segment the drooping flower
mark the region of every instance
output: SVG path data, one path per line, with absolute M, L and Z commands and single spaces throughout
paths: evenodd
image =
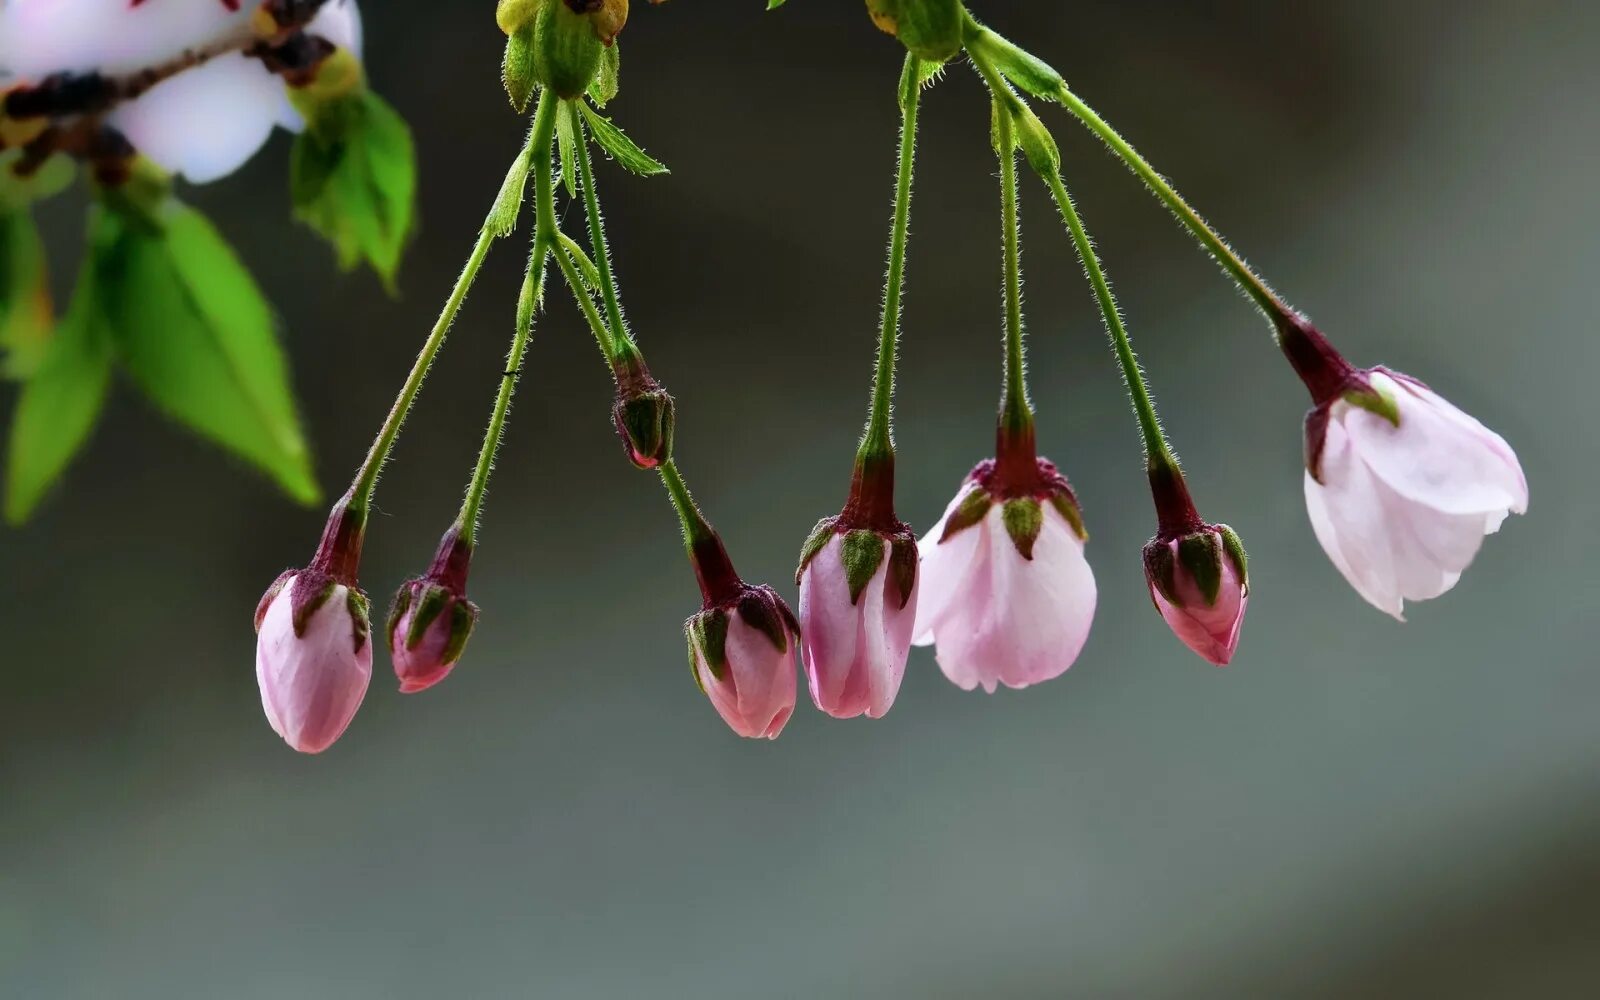
M 1516 455 L 1504 439 L 1415 379 L 1386 368 L 1354 369 L 1304 320 L 1284 331 L 1282 342 L 1315 400 L 1305 422 L 1306 464 L 1304 483 L 1308 512 L 1316 537 L 1334 564 L 1363 598 L 1379 609 L 1403 621 L 1404 602 L 1431 599 L 1451 589 L 1475 557 L 1485 536 L 1495 533 L 1509 514 L 1526 512 L 1529 498 L 1528 484 Z
M 838 718 L 881 718 L 892 707 L 902 682 L 910 648 L 918 598 L 918 555 L 914 533 L 895 516 L 893 505 L 893 453 L 858 460 L 849 498 L 841 514 L 819 521 L 803 549 L 796 580 L 800 590 L 801 656 L 813 702 L 824 712 Z
M 697 682 L 721 717 L 738 735 L 750 738 L 776 739 L 791 716 L 796 702 L 795 651 L 799 641 L 798 624 L 786 604 L 770 587 L 740 584 L 736 595 L 691 617 L 685 625 L 691 667 Z
M 41 79 L 60 72 L 123 75 L 176 63 L 229 37 L 248 36 L 258 3 L 227 3 L 214 0 L 9 0 L 0 5 L 0 85 Z M 164 78 L 140 96 L 115 107 L 106 120 L 137 149 L 165 169 L 198 184 L 217 180 L 237 170 L 265 144 L 275 126 L 299 132 L 304 122 L 289 100 L 285 81 L 257 58 L 232 50 Z M 361 23 L 355 0 L 329 0 L 305 29 L 308 34 L 360 55 Z
M 1096 581 L 1083 552 L 1086 535 L 1077 500 L 1068 482 L 1048 460 L 1033 458 L 1031 436 L 1021 456 L 1007 456 L 1003 437 L 1000 459 L 979 463 L 940 520 L 920 541 L 922 579 L 914 635 L 916 645 L 936 644 L 936 658 L 945 675 L 963 690 L 1027 687 L 1059 676 L 1073 664 L 1088 638 L 1097 601 Z
M 321 753 L 344 733 L 364 698 L 371 676 L 372 652 L 367 600 L 356 581 L 365 514 L 350 509 L 347 497 L 334 507 L 315 557 L 306 569 L 285 571 L 265 593 L 254 616 L 257 634 L 256 671 L 263 707 L 270 725 L 292 748 L 305 753 Z
M 1158 516 L 1158 532 L 1143 548 L 1144 571 L 1152 602 L 1175 635 L 1201 657 L 1218 666 L 1227 666 L 1236 652 L 1249 595 L 1247 555 L 1236 533 L 1226 525 L 1206 523 L 1197 512 L 1180 469 L 1169 454 L 1153 459 L 1147 471 Z
M 477 606 L 466 597 L 466 581 L 473 549 L 464 541 L 459 527 L 453 527 L 444 535 L 429 573 L 406 582 L 395 595 L 386 630 L 392 662 L 402 693 L 417 693 L 436 685 L 452 671 L 463 651 L 480 614 Z

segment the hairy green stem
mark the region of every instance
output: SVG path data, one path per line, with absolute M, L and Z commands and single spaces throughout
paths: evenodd
M 1001 183 L 1004 250 L 1004 285 L 1006 344 L 1006 378 L 1002 408 L 1002 419 L 1007 430 L 1013 434 L 1024 433 L 1034 423 L 1027 387 L 1021 285 L 1020 249 L 1020 229 L 1015 159 L 1016 155 L 1015 128 L 1011 114 L 995 94 L 994 109 Z
M 613 273 L 593 171 L 586 127 L 575 102 L 567 102 L 566 107 L 576 141 L 578 163 L 591 243 L 591 250 L 610 327 L 613 343 L 619 346 L 632 343 L 623 315 Z
M 708 542 L 717 536 L 701 513 L 678 469 L 675 460 L 669 459 L 659 467 L 660 476 L 680 520 L 686 547 L 693 558 L 695 544 Z
M 858 453 L 858 460 L 885 456 L 893 453 L 892 412 L 897 344 L 901 317 L 905 263 L 914 169 L 917 120 L 921 86 L 918 57 L 907 54 L 899 87 L 902 122 L 898 154 L 895 203 L 890 239 L 888 268 L 869 420 Z
M 536 232 L 526 274 L 520 291 L 514 332 L 497 395 L 471 482 L 458 517 L 461 539 L 469 548 L 474 545 L 480 511 L 495 457 L 503 437 L 510 403 L 514 394 L 523 360 L 531 335 L 534 317 L 543 296 L 548 246 L 543 233 Z

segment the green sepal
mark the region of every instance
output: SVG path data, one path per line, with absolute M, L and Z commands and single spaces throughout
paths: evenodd
M 93 303 L 112 336 L 124 367 L 151 401 L 173 418 L 268 472 L 289 496 L 305 504 L 320 496 L 289 382 L 288 365 L 276 337 L 272 312 L 247 269 L 203 215 L 169 197 L 153 219 L 110 200 L 92 209 L 91 265 L 96 269 Z
M 54 196 L 69 187 L 76 174 L 75 162 L 67 155 L 62 153 L 51 154 L 44 162 L 34 166 L 25 174 L 17 170 L 25 162 L 23 149 L 0 150 L 0 212 L 25 208 L 35 202 Z
M 1017 46 L 1013 43 L 968 18 L 965 45 L 978 51 L 981 57 L 991 63 L 1009 81 L 1026 93 L 1045 100 L 1059 101 L 1066 84 L 1061 74 L 1048 64 Z
M 527 180 L 531 166 L 529 150 L 525 148 L 523 152 L 514 159 L 503 181 L 494 203 L 485 220 L 484 229 L 498 237 L 502 238 L 513 232 L 518 222 L 523 204 Z
M 525 113 L 538 85 L 534 59 L 534 24 L 530 22 L 518 28 L 508 36 L 502 60 L 502 82 L 511 105 L 518 114 Z
M 577 102 L 589 125 L 590 134 L 612 159 L 633 173 L 646 177 L 669 173 L 669 169 L 659 161 L 648 155 L 612 122 L 582 102 Z
M 477 623 L 478 613 L 477 606 L 463 599 L 455 602 L 451 610 L 451 630 L 450 637 L 441 654 L 441 664 L 453 664 L 459 660 Z
M 532 22 L 534 74 L 539 83 L 549 87 L 563 100 L 581 96 L 596 78 L 605 46 L 596 35 L 594 25 L 586 14 L 574 12 L 564 0 L 543 3 Z
M 788 652 L 790 634 L 798 634 L 799 626 L 789 609 L 769 587 L 747 588 L 737 605 L 738 613 L 746 624 L 764 634 L 780 652 Z
M 1031 497 L 1022 497 L 1006 501 L 1002 509 L 1002 522 L 1017 552 L 1026 560 L 1032 561 L 1035 544 L 1042 530 L 1043 522 L 1042 506 L 1039 500 Z
M 892 599 L 897 610 L 904 609 L 910 600 L 915 587 L 919 564 L 919 552 L 914 535 L 907 534 L 890 539 L 889 569 L 887 580 L 886 602 Z
M 616 97 L 620 84 L 620 46 L 613 44 L 604 48 L 599 69 L 594 80 L 586 91 L 588 96 L 598 107 L 603 107 Z
M 835 533 L 836 517 L 828 517 L 819 521 L 808 536 L 803 546 L 795 576 L 796 585 L 798 585 L 805 570 L 809 564 L 827 545 Z
M 393 295 L 402 253 L 413 232 L 417 186 L 416 155 L 410 129 L 394 107 L 363 85 L 341 97 L 306 108 L 307 128 L 296 138 L 291 151 L 291 191 L 295 216 L 333 244 L 340 268 L 350 270 L 367 261 Z
M 852 605 L 858 603 L 861 593 L 876 574 L 884 559 L 884 539 L 876 532 L 868 530 L 853 530 L 844 535 L 841 551 L 841 556 L 846 572 L 846 578 Z
M 1072 496 L 1063 492 L 1057 492 L 1051 496 L 1050 503 L 1069 525 L 1080 540 L 1086 541 L 1088 537 L 1080 508 Z
M 1215 605 L 1219 595 L 1222 576 L 1221 560 L 1222 556 L 1221 545 L 1217 535 L 1209 531 L 1204 531 L 1181 538 L 1178 542 L 1177 558 L 1190 576 L 1208 606 Z
M 405 649 L 413 649 L 422 641 L 428 628 L 450 603 L 452 596 L 445 588 L 437 585 L 428 585 L 423 591 L 405 638 Z
M 327 601 L 339 584 L 327 575 L 314 576 L 308 571 L 302 571 L 295 579 L 294 585 L 295 591 L 291 595 L 291 623 L 295 636 L 303 638 L 310 619 Z M 320 580 L 320 587 L 312 596 L 304 600 L 299 599 L 299 588 L 305 585 L 306 580 Z M 347 604 L 354 618 L 356 606 L 352 604 Z M 359 593 L 352 588 L 348 591 L 353 594 Z
M 11 424 L 7 460 L 5 516 L 13 526 L 26 521 L 90 435 L 103 406 L 109 384 L 113 360 L 112 337 L 99 302 L 97 272 L 92 253 L 81 268 L 70 305 L 18 399 Z
M 982 521 L 995 501 L 981 484 L 972 483 L 956 509 L 947 519 L 938 544 L 944 543 L 958 533 Z
M 556 135 L 561 177 L 569 197 L 576 198 L 578 191 L 578 170 L 576 165 L 577 147 L 579 127 L 576 116 L 575 105 L 582 102 L 580 97 L 576 102 L 563 102 L 556 117 Z
M 1176 562 L 1170 544 L 1159 538 L 1154 538 L 1143 549 L 1144 562 L 1147 575 L 1154 584 L 1155 588 L 1168 602 L 1176 607 L 1182 607 L 1182 602 L 1176 594 Z
M 385 623 L 385 635 L 389 646 L 392 650 L 395 645 L 396 632 L 401 621 L 411 605 L 413 597 L 414 581 L 404 585 L 397 590 Z
M 1220 535 L 1224 551 L 1232 564 L 1244 592 L 1248 593 L 1249 588 L 1248 571 L 1248 558 L 1240 538 L 1235 531 L 1225 524 L 1220 524 L 1215 526 Z
M 0 203 L 0 376 L 21 380 L 36 371 L 48 349 L 54 319 L 45 249 L 38 229 L 27 208 L 6 208 Z
M 1352 405 L 1377 415 L 1386 420 L 1396 427 L 1400 427 L 1401 417 L 1397 403 L 1387 392 L 1378 386 L 1370 383 L 1366 387 L 1349 389 L 1344 392 L 1342 398 Z
M 879 28 L 896 36 L 907 49 L 921 59 L 938 63 L 948 60 L 959 52 L 963 41 L 966 14 L 960 0 L 867 0 L 869 15 Z
M 529 26 L 536 15 L 539 7 L 545 0 L 498 0 L 496 8 L 496 21 L 502 32 L 509 36 Z
M 352 619 L 352 635 L 354 643 L 354 649 L 358 654 L 370 637 L 370 606 L 366 595 L 357 587 L 348 587 L 347 592 L 347 609 Z
M 787 0 L 768 0 L 766 10 L 771 11 L 781 7 Z
M 729 623 L 729 612 L 721 609 L 713 609 L 696 614 L 685 624 L 689 640 L 691 666 L 696 667 L 697 656 L 703 657 L 713 677 L 719 681 L 726 680 L 729 666 L 726 653 L 726 642 Z

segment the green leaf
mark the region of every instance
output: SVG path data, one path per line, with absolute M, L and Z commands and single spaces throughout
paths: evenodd
M 95 263 L 103 315 L 127 371 L 148 397 L 167 414 L 268 472 L 289 496 L 305 504 L 318 499 L 309 452 L 298 423 L 285 360 L 275 337 L 272 314 L 250 274 L 210 223 L 198 212 L 169 198 L 160 216 L 161 229 L 150 229 L 142 220 L 102 206 L 95 209 Z
M 68 187 L 73 179 L 76 171 L 73 161 L 65 154 L 57 153 L 22 174 L 17 169 L 26 163 L 22 149 L 0 151 L 0 212 L 24 208 L 33 202 L 53 196 Z
M 578 125 L 574 108 L 578 102 L 564 102 L 564 106 L 557 115 L 556 127 L 560 172 L 569 197 L 577 197 L 577 140 Z
M 28 211 L 0 209 L 0 353 L 0 374 L 13 378 L 22 378 L 36 371 L 48 347 L 53 318 L 44 247 L 37 228 Z
M 670 172 L 666 166 L 648 155 L 621 131 L 617 126 L 584 103 L 578 103 L 585 117 L 595 141 L 615 160 L 633 173 L 647 177 Z
M 768 0 L 767 7 L 768 11 L 774 10 L 782 6 L 787 0 Z
M 111 338 L 103 323 L 93 263 L 87 261 L 81 270 L 73 300 L 39 366 L 22 391 L 12 421 L 7 467 L 5 516 L 14 525 L 26 521 L 88 437 L 103 406 L 113 360 Z
M 311 110 L 307 127 L 296 139 L 291 154 L 291 190 L 296 217 L 333 243 L 341 269 L 349 270 L 366 260 L 393 294 L 402 251 L 413 229 L 417 180 L 415 151 L 409 128 L 397 112 L 370 89 L 364 88 Z
M 620 82 L 620 46 L 613 44 L 604 48 L 599 69 L 595 78 L 588 88 L 588 96 L 598 107 L 603 107 L 618 94 Z

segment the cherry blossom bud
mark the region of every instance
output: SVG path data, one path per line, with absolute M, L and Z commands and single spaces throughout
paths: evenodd
M 1096 581 L 1084 555 L 1085 532 L 1079 506 L 1070 485 L 1050 461 L 1034 458 L 1031 424 L 1019 441 L 1007 442 L 1008 432 L 1002 428 L 1000 458 L 978 464 L 942 517 L 921 540 L 921 580 L 914 636 L 916 645 L 935 644 L 938 663 L 948 678 L 964 690 L 1027 687 L 1059 676 L 1073 664 L 1087 640 L 1097 601 Z
M 792 714 L 796 698 L 794 651 L 799 639 L 799 626 L 786 604 L 771 588 L 746 586 L 737 599 L 726 605 L 702 610 L 685 623 L 691 667 L 699 684 L 723 719 L 737 734 L 749 738 L 776 739 Z
M 1143 554 L 1146 579 L 1154 605 L 1178 638 L 1209 662 L 1221 666 L 1229 663 L 1237 647 L 1248 598 L 1247 558 L 1236 534 L 1227 525 L 1204 525 L 1197 531 L 1175 538 L 1154 537 L 1145 547 Z
M 613 421 L 629 459 L 637 468 L 649 470 L 657 468 L 671 458 L 675 429 L 675 409 L 673 399 L 651 375 L 641 359 L 636 356 L 618 363 L 616 369 L 616 398 L 613 408 Z
M 257 635 L 256 670 L 263 707 L 270 725 L 292 748 L 305 753 L 321 753 L 342 735 L 363 701 L 370 679 L 372 658 L 367 598 L 355 582 L 365 518 L 363 511 L 351 510 L 348 496 L 335 506 L 313 562 L 305 569 L 287 571 L 276 580 L 259 603 L 255 618 Z
M 479 617 L 478 607 L 466 598 L 466 582 L 473 548 L 462 539 L 460 527 L 454 527 L 444 535 L 429 573 L 404 584 L 396 594 L 387 623 L 388 642 L 394 668 L 402 693 L 416 693 L 427 689 L 444 679 L 456 664 Z
M 1527 511 L 1529 487 L 1516 454 L 1504 439 L 1412 377 L 1381 367 L 1354 369 L 1304 317 L 1294 316 L 1280 322 L 1280 343 L 1311 393 L 1314 404 L 1305 421 L 1306 457 L 1305 496 L 1312 527 L 1326 554 L 1359 594 L 1375 607 L 1403 621 L 1405 600 L 1429 600 L 1450 590 L 1475 557 L 1487 535 L 1495 533 L 1509 514 Z
M 604 49 L 609 42 L 600 32 L 610 29 L 610 22 L 600 23 L 606 12 L 602 0 L 548 0 L 540 8 L 533 23 L 531 52 L 533 75 L 538 82 L 549 87 L 563 100 L 581 96 L 598 74 Z M 526 34 L 529 29 L 525 27 L 519 34 Z

